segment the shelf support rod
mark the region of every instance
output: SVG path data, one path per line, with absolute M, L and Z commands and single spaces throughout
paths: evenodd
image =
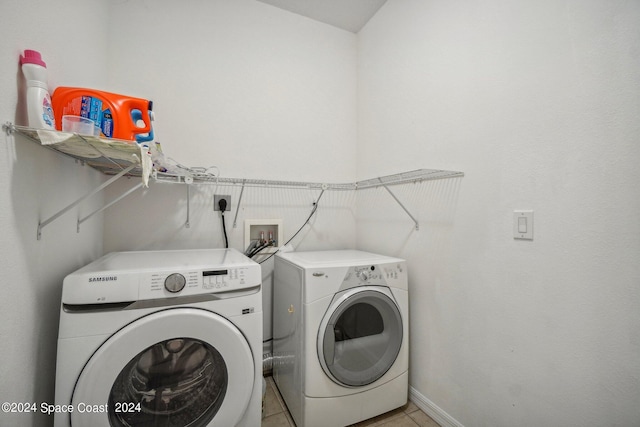
M 419 224 L 415 217 L 413 216 L 403 204 L 396 196 L 388 187 L 388 186 L 383 183 L 381 179 L 379 179 L 381 183 L 381 184 L 394 199 L 405 212 L 413 221 L 415 224 L 415 230 L 418 231 L 419 229 Z
M 141 182 L 123 194 L 104 206 L 93 212 L 81 219 L 78 219 L 77 226 L 77 232 L 79 233 L 81 224 L 96 214 L 101 212 L 118 202 L 139 188 L 143 186 L 143 182 Z
M 190 189 L 191 185 L 190 184 L 186 184 L 187 190 L 187 216 L 185 224 L 185 228 L 190 228 Z
M 99 186 L 89 193 L 81 197 L 74 202 L 69 205 L 47 219 L 38 223 L 37 232 L 37 240 L 41 240 L 41 233 L 43 228 L 67 212 L 71 209 L 79 204 L 86 199 L 94 195 L 108 186 L 136 167 L 138 164 L 133 164 L 128 167 Z
M 246 179 L 244 179 L 242 180 L 242 184 L 241 191 L 239 197 L 235 214 L 233 224 L 233 228 L 237 228 L 237 219 L 242 198 L 245 186 Z

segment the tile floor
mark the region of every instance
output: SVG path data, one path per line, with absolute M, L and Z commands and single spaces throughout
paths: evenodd
M 414 403 L 410 402 L 407 405 L 376 417 L 353 425 L 353 427 L 441 427 L 436 422 L 423 412 Z M 266 378 L 267 386 L 262 423 L 261 427 L 296 427 L 271 376 Z

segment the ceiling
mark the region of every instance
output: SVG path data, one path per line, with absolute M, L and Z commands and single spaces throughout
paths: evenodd
M 352 32 L 357 33 L 384 4 L 387 0 L 257 0 L 282 9 Z

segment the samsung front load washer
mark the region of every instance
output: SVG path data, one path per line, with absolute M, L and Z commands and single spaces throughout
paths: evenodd
M 187 427 L 260 426 L 262 390 L 262 302 L 260 266 L 237 251 L 230 249 L 118 252 L 106 255 L 64 278 L 58 342 L 54 424 L 59 427 L 142 426 Z
M 406 404 L 408 395 L 408 377 L 409 325 L 407 268 L 405 260 L 354 250 L 280 253 L 276 255 L 274 276 L 273 349 L 273 378 L 298 427 L 339 427 L 363 421 Z

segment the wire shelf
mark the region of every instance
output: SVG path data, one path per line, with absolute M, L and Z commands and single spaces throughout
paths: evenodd
M 2 128 L 8 133 L 17 132 L 37 144 L 78 160 L 107 175 L 115 175 L 132 166 L 125 176 L 139 177 L 143 175 L 140 147 L 131 141 L 103 138 L 49 130 L 35 129 L 6 123 Z M 270 187 L 343 191 L 364 189 L 385 186 L 464 176 L 463 172 L 429 169 L 421 169 L 349 183 L 330 183 L 221 177 L 201 167 L 190 167 L 174 164 L 171 172 L 154 171 L 153 176 L 158 182 L 196 184 L 239 185 L 250 187 Z
M 78 232 L 81 223 L 115 203 L 145 184 L 150 177 L 161 183 L 235 185 L 242 186 L 236 210 L 236 220 L 245 187 L 307 189 L 322 190 L 322 194 L 327 190 L 344 191 L 383 187 L 415 223 L 415 230 L 419 229 L 418 221 L 389 188 L 389 186 L 433 180 L 460 177 L 464 176 L 463 172 L 431 169 L 421 169 L 349 183 L 328 183 L 221 177 L 202 167 L 188 167 L 175 163 L 151 166 L 148 150 L 144 150 L 134 142 L 49 130 L 28 128 L 7 123 L 2 128 L 8 134 L 17 133 L 42 146 L 80 161 L 105 174 L 114 176 L 99 187 L 38 224 L 37 238 L 40 239 L 42 229 L 88 197 L 103 189 L 123 176 L 142 177 L 142 182 L 110 203 L 78 220 Z M 187 191 L 187 219 L 184 226 L 189 227 L 189 191 L 190 185 L 186 185 Z
M 359 181 L 356 183 L 357 189 L 362 189 L 373 188 L 382 186 L 395 185 L 409 183 L 415 183 L 427 180 L 443 179 L 448 178 L 460 177 L 465 176 L 463 172 L 429 169 L 420 169 L 412 171 L 406 172 Z

